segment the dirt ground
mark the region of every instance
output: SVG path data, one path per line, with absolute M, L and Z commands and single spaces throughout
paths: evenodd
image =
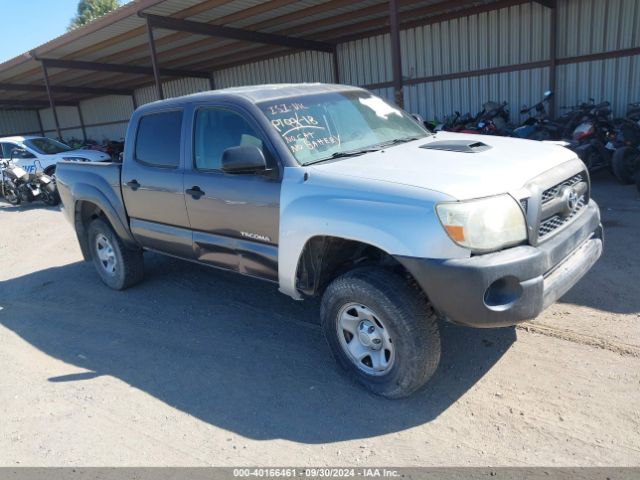
M 640 466 L 640 200 L 634 187 L 620 187 L 605 173 L 594 177 L 594 197 L 601 205 L 606 232 L 605 255 L 587 277 L 537 320 L 516 329 L 476 330 L 443 324 L 443 358 L 438 371 L 426 389 L 408 400 L 390 401 L 375 397 L 347 381 L 334 366 L 317 324 L 317 303 L 297 303 L 278 293 L 275 286 L 157 255 L 146 255 L 146 280 L 140 286 L 118 293 L 102 285 L 90 264 L 82 262 L 75 235 L 60 210 L 34 205 L 16 208 L 0 202 L 0 455 L 0 466 L 164 466 L 168 465 L 265 466 L 365 466 L 534 465 L 557 466 L 597 465 Z

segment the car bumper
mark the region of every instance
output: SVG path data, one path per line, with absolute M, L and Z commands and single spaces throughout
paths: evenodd
M 442 316 L 455 323 L 480 328 L 488 328 L 512 325 L 534 318 L 573 287 L 595 263 L 601 255 L 603 247 L 603 233 L 598 206 L 592 200 L 580 216 L 564 229 L 539 246 L 519 246 L 494 253 L 475 256 L 463 259 L 422 259 L 410 257 L 397 257 L 398 261 L 405 266 L 424 290 L 434 307 Z

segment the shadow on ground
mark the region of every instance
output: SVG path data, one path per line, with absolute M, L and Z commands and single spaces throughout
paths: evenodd
M 22 203 L 18 205 L 13 205 L 8 202 L 0 196 L 0 211 L 5 212 L 20 213 L 18 212 L 37 209 L 42 209 L 56 211 L 61 211 L 61 205 L 55 206 L 49 206 L 41 201 L 37 201 L 26 203 Z
M 277 292 L 276 286 L 155 255 L 146 255 L 147 279 L 142 285 L 123 292 L 113 292 L 100 283 L 90 263 L 77 263 L 41 271 L 0 283 L 0 323 L 43 352 L 89 372 L 70 375 L 63 371 L 44 382 L 80 382 L 104 375 L 112 375 L 174 407 L 215 426 L 255 439 L 281 438 L 303 443 L 323 443 L 375 436 L 405 429 L 433 420 L 455 402 L 495 364 L 516 339 L 515 329 L 481 330 L 442 325 L 443 356 L 439 369 L 426 390 L 406 400 L 393 402 L 371 395 L 344 378 L 333 364 L 317 323 L 318 305 L 313 302 L 295 302 Z

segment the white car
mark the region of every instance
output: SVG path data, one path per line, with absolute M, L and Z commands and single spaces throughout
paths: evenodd
M 112 160 L 108 154 L 100 151 L 94 150 L 73 149 L 65 144 L 51 138 L 38 136 L 13 136 L 0 138 L 0 159 L 10 159 L 13 151 L 13 162 L 31 174 L 38 170 L 50 175 L 54 174 L 57 162 L 62 160 L 100 162 Z

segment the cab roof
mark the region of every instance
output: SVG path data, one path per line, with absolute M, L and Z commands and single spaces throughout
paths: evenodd
M 297 96 L 336 92 L 355 91 L 367 91 L 361 88 L 347 85 L 317 83 L 286 83 L 281 84 L 269 84 L 228 88 L 217 90 L 197 93 L 149 103 L 139 108 L 140 111 L 157 108 L 161 106 L 176 106 L 191 103 L 233 98 L 242 99 L 251 103 L 256 103 L 279 100 Z

